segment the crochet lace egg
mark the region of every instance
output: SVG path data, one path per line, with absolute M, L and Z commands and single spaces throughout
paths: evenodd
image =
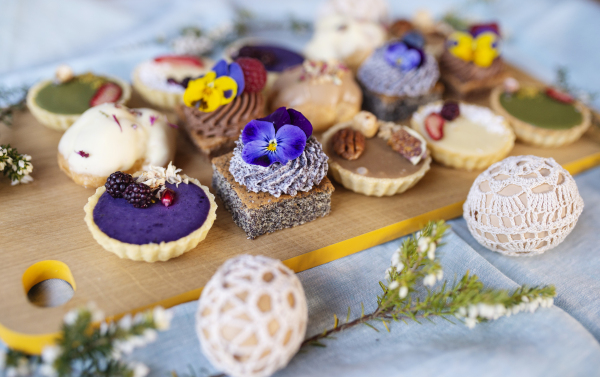
M 220 267 L 205 287 L 200 298 L 196 321 L 196 328 L 203 352 L 215 367 L 234 377 L 254 377 L 269 376 L 286 365 L 298 350 L 304 338 L 308 317 L 306 300 L 302 286 L 294 272 L 277 260 L 261 256 L 242 255 L 229 260 Z
M 583 209 L 584 204 L 573 177 L 553 159 L 534 156 L 513 156 L 496 163 L 478 176 L 471 188 L 463 208 L 465 220 L 472 235 L 480 244 L 489 249 L 507 255 L 533 255 L 540 254 L 559 245 L 574 227 Z

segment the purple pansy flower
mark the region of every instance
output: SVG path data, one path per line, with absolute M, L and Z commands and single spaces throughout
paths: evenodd
M 311 123 L 299 112 L 293 109 L 288 109 L 281 107 L 267 117 L 261 119 L 253 120 L 246 125 L 242 132 L 242 141 L 244 145 L 242 153 L 242 158 L 246 163 L 260 166 L 267 167 L 276 162 L 285 164 L 289 161 L 297 158 L 301 155 L 305 148 L 307 139 L 311 136 L 313 128 Z
M 419 67 L 424 60 L 424 55 L 422 51 L 412 46 L 409 47 L 405 42 L 395 42 L 387 45 L 385 52 L 385 58 L 390 65 L 398 67 L 403 71 L 407 71 Z
M 223 76 L 228 76 L 235 80 L 238 86 L 236 96 L 241 94 L 244 90 L 245 86 L 245 81 L 243 72 L 241 66 L 237 63 L 234 62 L 229 64 L 223 59 L 220 59 L 211 70 L 215 72 L 217 78 Z M 226 95 L 226 99 L 230 97 Z

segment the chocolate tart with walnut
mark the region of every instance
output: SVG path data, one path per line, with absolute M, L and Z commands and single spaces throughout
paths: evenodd
M 430 169 L 431 159 L 427 151 L 427 145 L 424 139 L 417 133 L 407 127 L 390 122 L 382 122 L 377 120 L 373 114 L 362 111 L 350 121 L 337 124 L 323 134 L 322 142 L 329 159 L 330 172 L 334 179 L 348 189 L 357 193 L 369 196 L 389 196 L 402 193 L 414 186 L 425 174 Z

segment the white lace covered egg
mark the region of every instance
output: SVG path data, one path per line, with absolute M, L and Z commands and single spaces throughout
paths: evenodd
M 466 201 L 463 206 L 464 216 L 471 234 L 482 245 L 491 250 L 508 255 L 533 255 L 540 254 L 559 245 L 574 227 L 583 209 L 584 204 L 573 177 L 553 159 L 534 156 L 513 156 L 505 159 L 491 166 L 477 177 L 471 188 Z
M 229 260 L 220 267 L 205 287 L 200 298 L 196 321 L 196 328 L 203 352 L 215 367 L 234 377 L 253 377 L 268 376 L 285 366 L 298 350 L 304 338 L 308 317 L 306 299 L 301 283 L 294 272 L 277 260 L 261 256 L 242 255 Z

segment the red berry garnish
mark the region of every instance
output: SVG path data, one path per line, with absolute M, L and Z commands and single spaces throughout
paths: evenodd
M 163 55 L 165 56 L 160 56 L 154 59 L 155 62 L 162 63 L 167 63 L 175 65 L 191 65 L 199 67 L 203 67 L 204 65 L 203 61 L 199 58 L 195 56 L 183 55 Z
M 451 101 L 446 101 L 443 106 L 441 110 L 440 115 L 446 120 L 451 121 L 457 118 L 460 114 L 460 110 L 459 105 L 457 102 Z
M 257 59 L 246 57 L 242 57 L 235 60 L 235 62 L 239 64 L 242 69 L 244 76 L 245 83 L 245 87 L 244 91 L 252 93 L 260 92 L 264 87 L 266 83 L 267 79 L 267 72 L 263 64 Z
M 110 103 L 118 101 L 122 94 L 122 88 L 118 85 L 112 82 L 108 82 L 100 86 L 92 98 L 89 103 L 90 107 L 98 106 L 98 105 L 106 103 Z
M 444 135 L 443 132 L 443 128 L 445 121 L 440 114 L 436 113 L 431 113 L 426 117 L 425 122 L 425 128 L 428 134 L 432 140 L 438 140 L 442 139 Z
M 566 104 L 570 104 L 574 102 L 574 98 L 570 95 L 567 93 L 551 87 L 546 88 L 546 95 L 553 99 Z
M 167 207 L 171 206 L 174 202 L 175 198 L 175 194 L 173 190 L 166 188 L 161 194 L 161 195 L 160 199 L 162 204 L 166 207 Z

